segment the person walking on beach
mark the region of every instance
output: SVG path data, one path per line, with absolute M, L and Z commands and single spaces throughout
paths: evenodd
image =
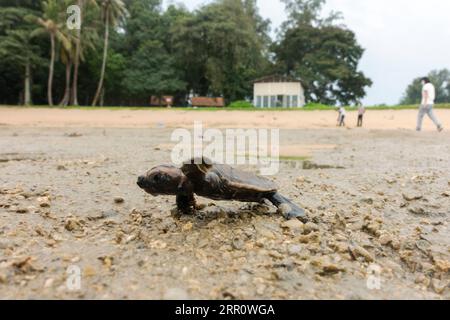
M 426 113 L 437 127 L 437 128 L 440 133 L 443 129 L 442 125 L 435 115 L 433 109 L 436 95 L 435 86 L 431 83 L 429 78 L 425 77 L 422 80 L 423 89 L 422 90 L 422 98 L 421 105 L 419 111 L 416 130 L 421 132 L 422 128 L 423 119 Z
M 362 127 L 363 125 L 363 119 L 366 111 L 364 106 L 360 103 L 358 107 L 358 116 L 357 127 Z
M 339 127 L 344 127 L 345 125 L 346 110 L 345 109 L 342 105 L 339 109 L 338 124 Z

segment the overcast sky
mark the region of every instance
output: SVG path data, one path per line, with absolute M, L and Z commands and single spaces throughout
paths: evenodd
M 384 103 L 391 104 L 398 103 L 407 86 L 413 78 L 424 75 L 433 69 L 450 68 L 450 0 L 429 0 L 425 1 L 413 0 L 328 0 L 325 12 L 332 10 L 342 12 L 344 17 L 344 23 L 356 33 L 359 42 L 366 50 L 359 68 L 375 82 L 369 91 L 364 103 L 371 105 Z M 270 18 L 272 22 L 272 29 L 276 29 L 285 19 L 284 5 L 278 0 L 258 0 L 260 11 L 265 18 Z M 208 0 L 184 0 L 179 2 L 183 2 L 189 9 L 196 9 L 199 5 L 209 2 Z

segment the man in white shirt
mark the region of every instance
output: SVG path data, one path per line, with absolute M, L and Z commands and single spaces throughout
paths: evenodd
M 435 115 L 433 111 L 434 102 L 435 102 L 436 93 L 434 85 L 430 82 L 429 78 L 426 77 L 422 79 L 423 90 L 422 88 L 422 100 L 421 105 L 419 111 L 417 123 L 417 132 L 422 130 L 423 119 L 426 113 L 437 127 L 437 128 L 440 133 L 443 129 L 442 125 L 439 121 Z
M 345 127 L 346 110 L 345 109 L 342 105 L 339 109 L 338 124 L 339 127 Z

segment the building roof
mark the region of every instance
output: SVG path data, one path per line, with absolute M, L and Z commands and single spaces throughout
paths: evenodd
M 294 82 L 300 82 L 301 84 L 301 80 L 295 78 L 290 76 L 274 75 L 269 75 L 271 76 L 267 76 L 254 80 L 254 83 L 275 83 Z

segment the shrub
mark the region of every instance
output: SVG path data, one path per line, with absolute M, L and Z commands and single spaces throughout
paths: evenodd
M 253 105 L 253 104 L 247 101 L 236 101 L 232 103 L 227 107 L 234 109 L 252 109 L 256 107 L 254 106 Z
M 308 110 L 331 110 L 336 108 L 338 107 L 326 105 L 318 103 L 309 103 L 305 105 L 304 109 Z

